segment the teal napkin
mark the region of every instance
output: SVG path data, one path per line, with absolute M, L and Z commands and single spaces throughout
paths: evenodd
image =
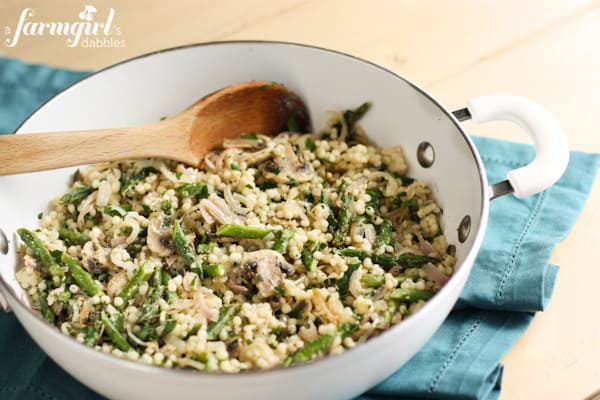
M 454 310 L 429 342 L 402 368 L 385 381 L 361 396 L 362 400 L 423 398 L 456 399 L 497 399 L 500 392 L 503 366 L 498 362 L 530 324 L 535 312 L 543 310 L 551 296 L 559 267 L 547 264 L 554 246 L 565 237 L 582 209 L 600 162 L 600 155 L 573 152 L 567 172 L 557 184 L 547 191 L 523 200 L 505 196 L 492 202 L 488 228 L 482 248 L 467 284 Z M 53 362 L 34 344 L 13 315 L 0 313 L 0 399 L 97 399 L 101 397 L 77 382 Z M 16 60 L 0 58 L 0 132 L 13 132 L 22 120 L 46 100 L 70 84 L 84 77 L 89 73 L 54 69 L 46 66 L 29 65 Z M 504 179 L 508 170 L 527 164 L 534 155 L 532 146 L 476 137 L 475 142 L 482 156 L 490 183 Z

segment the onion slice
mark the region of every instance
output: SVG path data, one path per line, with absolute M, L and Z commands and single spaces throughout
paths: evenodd
M 441 287 L 442 287 L 446 284 L 449 279 L 446 275 L 439 271 L 436 266 L 431 263 L 429 263 L 424 267 L 424 271 L 428 279 L 432 280 Z

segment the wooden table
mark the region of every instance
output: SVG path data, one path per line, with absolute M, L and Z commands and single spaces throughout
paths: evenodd
M 97 20 L 106 18 L 110 6 L 115 7 L 113 27 L 119 29 L 125 48 L 68 48 L 64 36 L 22 37 L 14 48 L 0 45 L 0 55 L 76 69 L 97 69 L 127 58 L 158 49 L 198 42 L 243 39 L 265 39 L 307 43 L 343 51 L 381 64 L 417 82 L 452 109 L 462 108 L 469 98 L 487 93 L 504 92 L 526 95 L 541 103 L 557 117 L 567 132 L 572 149 L 600 153 L 600 136 L 597 122 L 600 111 L 600 2 L 584 0 L 484 0 L 427 1 L 271 0 L 172 1 L 168 3 L 160 1 L 101 2 L 89 0 L 97 9 Z M 561 267 L 553 298 L 546 311 L 537 315 L 531 327 L 504 358 L 505 368 L 502 399 L 568 399 L 583 398 L 600 387 L 600 316 L 595 310 L 600 279 L 600 256 L 596 249 L 600 219 L 600 185 L 596 182 L 584 211 L 568 238 L 557 247 L 551 261 Z M 15 28 L 24 7 L 33 8 L 35 19 L 47 21 L 74 21 L 86 2 L 62 0 L 58 2 L 4 0 L 0 5 L 0 27 L 7 36 L 6 26 Z M 472 133 L 519 141 L 526 141 L 521 131 L 506 123 L 491 123 L 484 126 L 466 125 Z

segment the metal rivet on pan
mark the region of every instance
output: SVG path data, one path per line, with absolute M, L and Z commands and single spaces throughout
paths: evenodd
M 460 243 L 464 243 L 467 239 L 469 235 L 471 226 L 471 219 L 469 215 L 465 215 L 467 216 L 464 216 L 457 230 L 458 230 L 458 238 Z
M 433 146 L 429 142 L 425 141 L 419 144 L 417 150 L 417 158 L 420 165 L 425 168 L 429 168 L 433 165 L 435 158 L 435 154 Z
M 8 252 L 8 240 L 4 232 L 0 228 L 0 253 L 5 254 L 5 256 Z

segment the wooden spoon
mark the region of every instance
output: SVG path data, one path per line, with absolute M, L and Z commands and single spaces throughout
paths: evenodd
M 200 165 L 205 155 L 228 138 L 234 138 L 244 133 L 253 132 L 270 135 L 283 131 L 289 118 L 293 117 L 302 132 L 310 131 L 310 119 L 305 104 L 297 95 L 280 84 L 261 81 L 252 81 L 229 86 L 206 96 L 176 116 L 154 124 L 133 127 L 31 134 L 0 135 L 0 175 L 30 172 L 99 162 L 152 157 L 176 160 L 196 167 Z

